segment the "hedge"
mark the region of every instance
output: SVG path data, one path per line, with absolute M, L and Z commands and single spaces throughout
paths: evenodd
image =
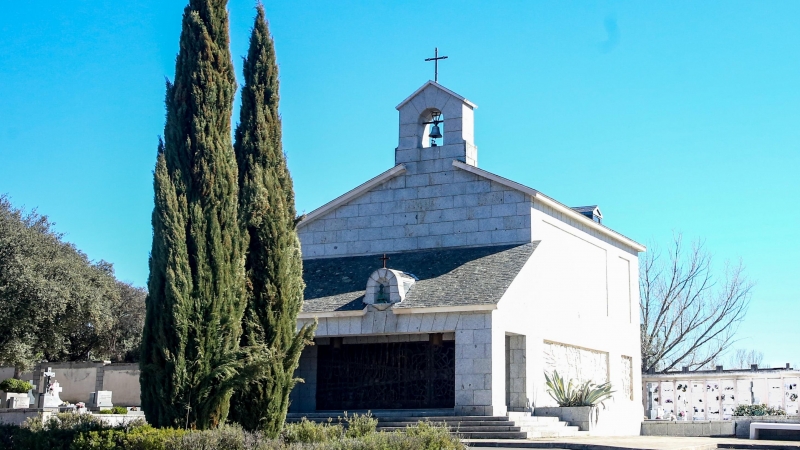
M 198 431 L 167 428 L 161 429 L 154 428 L 140 421 L 118 427 L 109 427 L 93 416 L 64 413 L 55 416 L 44 422 L 40 419 L 30 420 L 20 427 L 0 424 L 0 448 L 10 448 L 24 450 L 227 450 L 440 450 L 462 450 L 467 448 L 444 427 L 425 422 L 394 432 L 376 432 L 377 420 L 368 415 L 347 416 L 339 421 L 320 424 L 304 420 L 299 423 L 286 425 L 279 439 L 269 439 L 259 432 L 249 432 L 236 425 L 225 425 L 213 430 Z

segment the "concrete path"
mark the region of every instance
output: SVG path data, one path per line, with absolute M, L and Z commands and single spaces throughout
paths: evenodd
M 685 437 L 634 436 L 630 437 L 594 437 L 528 440 L 463 440 L 470 448 L 489 447 L 512 449 L 521 449 L 540 448 L 572 450 L 711 450 L 720 448 L 735 449 L 770 450 L 800 450 L 800 442 L 790 441 L 774 441 L 725 438 Z

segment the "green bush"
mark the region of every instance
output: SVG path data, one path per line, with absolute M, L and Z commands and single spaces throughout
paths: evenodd
M 9 393 L 26 393 L 32 389 L 33 387 L 31 383 L 25 381 L 12 378 L 8 378 L 0 382 L 0 390 Z
M 128 414 L 128 409 L 125 407 L 119 406 L 115 406 L 109 409 L 100 410 L 98 414 Z
M 404 437 L 406 441 L 412 444 L 411 448 L 431 450 L 463 450 L 467 448 L 459 439 L 451 434 L 449 429 L 446 425 L 420 421 L 416 426 L 408 427 L 400 434 Z M 397 446 L 392 448 L 406 448 Z
M 303 417 L 299 423 L 286 423 L 281 434 L 282 439 L 287 443 L 319 443 L 339 439 L 343 434 L 343 427 L 340 423 L 334 424 L 330 418 L 327 423 L 318 423 L 310 421 Z
M 370 412 L 361 415 L 355 414 L 348 416 L 345 411 L 345 417 L 344 419 L 347 424 L 347 427 L 345 431 L 345 436 L 349 438 L 359 438 L 376 432 L 378 421 L 377 419 L 373 418 Z
M 1 448 L 10 448 L 22 450 L 69 450 L 71 444 L 79 434 L 94 431 L 98 431 L 108 427 L 99 420 L 87 414 L 80 415 L 72 413 L 64 413 L 51 416 L 47 421 L 43 421 L 41 416 L 30 418 L 21 426 L 5 426 L 0 429 L 0 440 Z
M 91 416 L 68 413 L 59 415 L 47 421 L 31 420 L 22 427 L 0 425 L 0 448 L 11 448 L 21 450 L 260 450 L 466 450 L 465 446 L 445 428 L 425 421 L 397 432 L 375 432 L 376 420 L 370 414 L 347 416 L 342 420 L 348 424 L 349 434 L 341 422 L 330 421 L 319 424 L 305 420 L 295 424 L 287 424 L 281 439 L 268 439 L 262 432 L 247 432 L 237 425 L 225 425 L 213 430 L 198 431 L 174 429 L 157 429 L 140 423 L 112 428 Z
M 786 412 L 779 407 L 777 408 L 770 407 L 764 404 L 757 405 L 738 405 L 732 414 L 735 416 L 785 416 Z

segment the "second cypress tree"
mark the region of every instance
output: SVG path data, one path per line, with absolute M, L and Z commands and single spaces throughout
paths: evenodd
M 302 350 L 312 339 L 315 325 L 296 331 L 296 320 L 303 301 L 302 259 L 296 229 L 293 185 L 282 148 L 281 121 L 278 111 L 279 95 L 278 71 L 273 41 L 269 32 L 263 7 L 259 4 L 251 35 L 249 51 L 244 63 L 244 81 L 239 123 L 236 129 L 234 146 L 239 170 L 240 219 L 248 245 L 245 263 L 247 304 L 243 326 L 242 346 L 265 346 L 271 350 L 272 360 L 266 373 L 252 380 L 234 395 L 230 418 L 248 429 L 260 429 L 273 438 L 281 431 L 289 405 L 289 395 L 296 382 L 294 375 Z

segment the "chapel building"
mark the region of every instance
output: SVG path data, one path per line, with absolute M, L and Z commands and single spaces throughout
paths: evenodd
M 304 265 L 305 299 L 297 326 L 318 319 L 315 345 L 305 348 L 296 374 L 305 380 L 292 391 L 290 412 L 452 408 L 454 415 L 498 415 L 556 404 L 546 392 L 544 373 L 556 370 L 568 379 L 611 382 L 616 392 L 606 408 L 623 419 L 631 434 L 638 434 L 643 411 L 641 397 L 638 256 L 646 247 L 604 226 L 598 206 L 571 208 L 531 188 L 478 168 L 478 150 L 473 139 L 475 103 L 430 80 L 399 104 L 399 141 L 393 167 L 308 214 L 298 225 Z

